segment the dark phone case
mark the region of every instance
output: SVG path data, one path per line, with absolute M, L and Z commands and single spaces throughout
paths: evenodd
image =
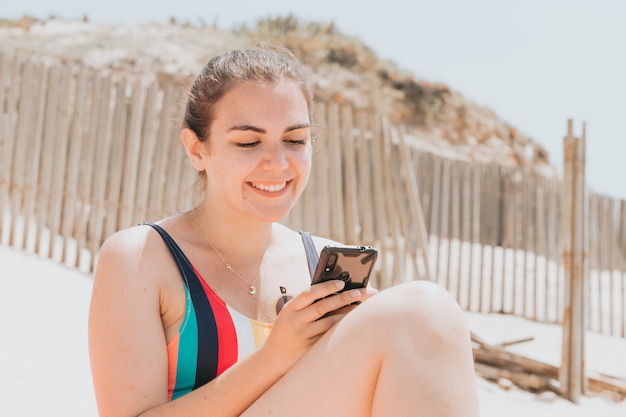
M 366 287 L 378 254 L 375 248 L 368 246 L 325 246 L 321 252 L 314 276 L 312 280 L 312 284 L 335 279 L 341 279 L 347 283 L 342 291 L 356 288 L 361 288 Z

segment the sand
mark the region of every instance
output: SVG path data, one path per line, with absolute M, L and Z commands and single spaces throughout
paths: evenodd
M 0 315 L 3 319 L 2 353 L 0 360 L 0 416 L 92 417 L 97 415 L 90 373 L 87 346 L 87 319 L 92 280 L 89 275 L 35 255 L 0 245 Z M 536 395 L 514 388 L 506 389 L 477 377 L 482 417 L 509 416 L 566 416 L 571 417 L 596 415 L 606 417 L 626 416 L 626 402 L 615 402 L 609 398 L 584 396 L 578 406 L 551 393 Z M 514 317 L 467 313 L 471 327 L 483 335 L 500 341 L 533 335 L 534 341 L 514 346 L 517 351 L 548 361 L 558 361 L 560 353 L 560 329 L 556 326 L 542 325 Z M 626 376 L 626 340 L 589 333 L 587 363 L 597 371 L 608 371 L 615 375 Z

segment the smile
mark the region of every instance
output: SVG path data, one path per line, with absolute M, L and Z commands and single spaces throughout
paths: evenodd
M 286 187 L 288 183 L 286 182 L 281 182 L 283 183 L 275 184 L 271 184 L 253 183 L 249 183 L 256 189 L 268 192 L 277 192 L 282 191 Z

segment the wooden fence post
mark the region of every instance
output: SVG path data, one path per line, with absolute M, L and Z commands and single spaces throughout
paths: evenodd
M 415 168 L 410 159 L 405 137 L 406 131 L 402 128 L 399 135 L 399 147 L 401 162 L 405 169 L 406 176 L 405 187 L 409 199 L 411 219 L 415 228 L 418 248 L 421 252 L 421 259 L 424 267 L 423 278 L 430 281 L 433 279 L 428 260 L 427 234 L 417 180 L 415 177 Z
M 565 282 L 562 353 L 562 362 L 559 375 L 561 384 L 562 396 L 577 404 L 581 395 L 584 391 L 584 347 L 585 343 L 584 302 L 584 265 L 586 260 L 585 245 L 585 180 L 585 129 L 584 124 L 582 138 L 573 137 L 573 123 L 571 118 L 568 122 L 568 132 L 564 140 L 564 160 L 563 203 L 563 258 Z

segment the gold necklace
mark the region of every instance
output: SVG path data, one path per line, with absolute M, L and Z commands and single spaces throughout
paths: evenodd
M 259 277 L 259 271 L 252 282 L 249 281 L 232 268 L 231 264 L 227 262 L 212 242 L 208 237 L 204 231 L 199 221 L 194 207 L 192 210 L 196 224 L 200 230 L 200 233 L 202 237 L 212 248 L 218 256 L 226 268 L 249 286 L 248 290 L 249 294 L 254 295 L 256 294 L 256 288 L 254 284 Z

